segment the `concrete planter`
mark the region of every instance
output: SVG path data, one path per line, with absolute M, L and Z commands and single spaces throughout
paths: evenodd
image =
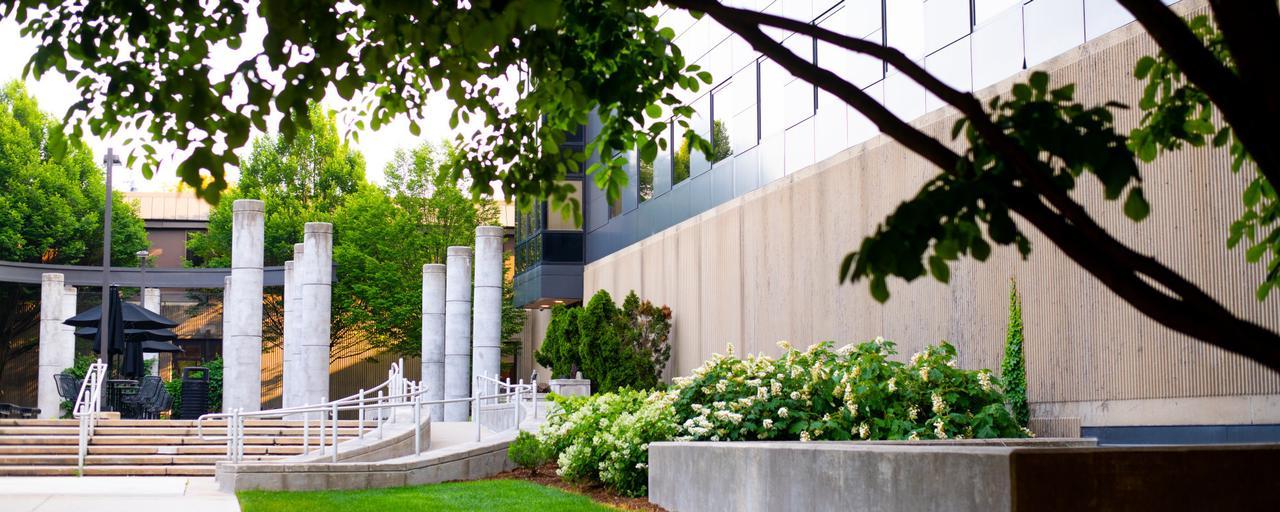
M 1280 445 L 1109 447 L 1091 446 L 1093 439 L 1038 439 L 1030 440 L 978 440 L 954 442 L 668 442 L 649 445 L 649 500 L 670 511 L 761 511 L 784 510 L 919 511 L 1170 510 L 1280 510 L 1280 494 L 1273 492 L 1280 480 Z
M 550 392 L 563 396 L 588 396 L 591 394 L 590 379 L 552 379 L 550 382 Z

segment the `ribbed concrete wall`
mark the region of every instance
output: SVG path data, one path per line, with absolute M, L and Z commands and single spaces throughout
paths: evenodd
M 1010 277 L 1016 277 L 1024 300 L 1030 399 L 1041 404 L 1133 399 L 1280 394 L 1280 375 L 1161 327 L 1112 294 L 1026 224 L 1034 252 L 1023 262 L 1013 248 L 998 248 L 984 265 L 967 260 L 953 269 L 949 287 L 927 278 L 908 284 L 891 280 L 892 299 L 882 306 L 871 299 L 865 284 L 839 286 L 835 278 L 842 258 L 899 203 L 939 171 L 883 135 L 709 211 L 587 266 L 584 278 L 586 296 L 605 288 L 618 297 L 633 289 L 647 299 L 672 306 L 675 315 L 673 371 L 683 375 L 732 341 L 741 352 L 776 353 L 775 341 L 788 340 L 800 346 L 820 340 L 854 341 L 881 335 L 896 341 L 905 355 L 943 339 L 957 345 L 963 366 L 998 368 L 1005 334 Z M 1189 149 L 1164 157 L 1143 171 L 1153 215 L 1140 225 L 1125 219 L 1119 202 L 1105 202 L 1095 179 L 1087 179 L 1075 195 L 1111 233 L 1186 275 L 1244 317 L 1280 331 L 1280 296 L 1258 303 L 1252 292 L 1262 276 L 1262 266 L 1245 264 L 1243 251 L 1226 251 L 1227 226 L 1241 211 L 1239 196 L 1246 180 L 1230 173 L 1227 153 L 1208 149 Z M 1140 89 L 1131 72 L 1134 61 L 1157 50 L 1139 26 L 1132 24 L 1039 66 L 1051 74 L 1054 84 L 1076 82 L 1078 98 L 1088 105 L 1114 100 L 1137 106 Z M 1250 410 L 1212 419 L 1216 422 L 1280 422 L 1280 400 L 1268 400 Z M 915 122 L 929 134 L 946 139 L 956 115 L 940 110 Z M 1021 75 L 979 94 L 987 98 L 1026 78 Z M 1125 131 L 1139 119 L 1138 111 L 1117 113 Z M 1106 416 L 1106 407 L 1091 407 L 1092 414 Z M 1055 408 L 1040 408 L 1042 415 L 1056 415 Z M 1085 425 L 1107 422 L 1094 416 Z

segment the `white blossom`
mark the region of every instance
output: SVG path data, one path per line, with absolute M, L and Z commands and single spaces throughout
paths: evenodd
M 783 418 L 787 418 L 789 414 L 789 410 L 785 407 L 781 407 L 783 408 L 779 408 L 778 413 L 779 417 Z
M 805 442 L 809 442 L 811 439 L 809 433 L 806 431 L 802 431 L 800 434 L 800 441 Z
M 937 415 L 941 415 L 947 413 L 947 405 L 941 395 L 935 392 L 931 395 L 932 407 L 932 411 Z
M 991 379 L 990 372 L 986 370 L 983 370 L 978 373 L 978 377 L 981 388 L 984 391 L 990 391 L 992 387 L 992 383 Z

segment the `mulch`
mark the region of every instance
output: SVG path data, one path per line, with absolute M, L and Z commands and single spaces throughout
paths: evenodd
M 594 501 L 622 510 L 650 512 L 666 512 L 665 509 L 651 503 L 645 498 L 632 498 L 617 494 L 597 483 L 564 482 L 555 472 L 557 467 L 553 461 L 539 468 L 535 472 L 524 468 L 519 468 L 494 475 L 491 479 L 507 479 L 524 480 L 586 496 Z

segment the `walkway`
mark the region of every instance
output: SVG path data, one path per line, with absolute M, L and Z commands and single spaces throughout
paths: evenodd
M 218 491 L 213 478 L 208 477 L 0 477 L 0 509 L 11 512 L 120 512 L 165 511 L 196 512 L 236 512 L 240 510 L 235 495 Z

